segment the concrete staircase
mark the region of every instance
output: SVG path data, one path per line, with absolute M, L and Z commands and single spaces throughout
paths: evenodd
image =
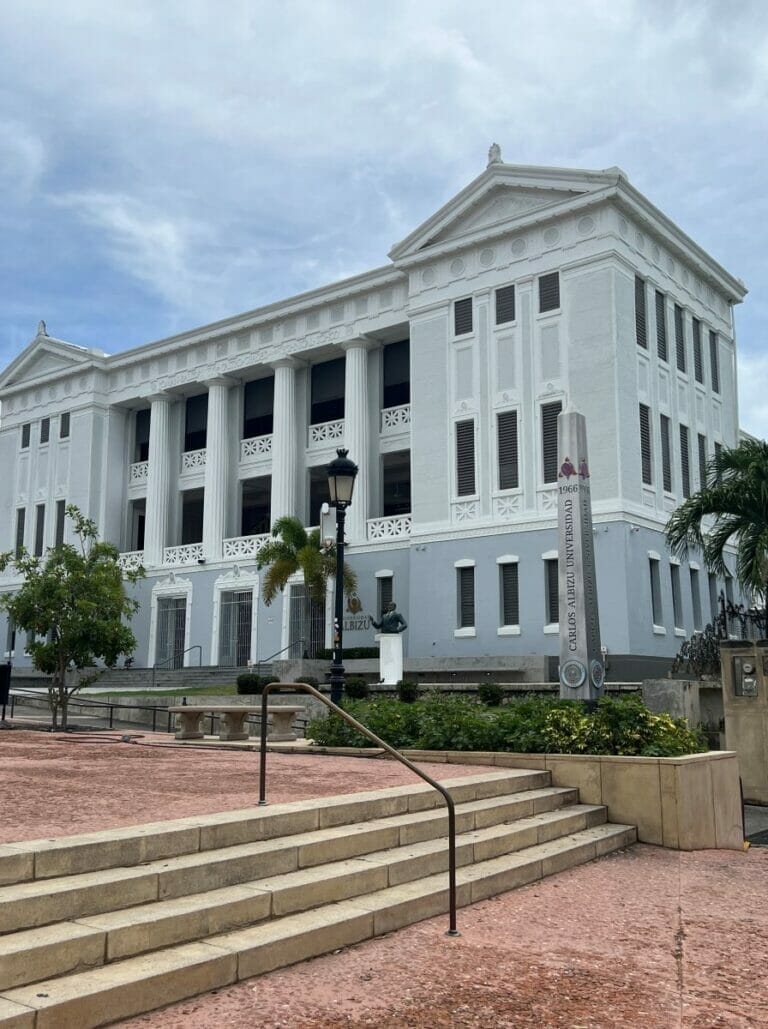
M 178 669 L 156 669 L 153 677 L 151 668 L 135 668 L 127 669 L 117 668 L 105 670 L 93 685 L 101 691 L 131 687 L 149 688 L 153 685 L 157 689 L 204 687 L 211 687 L 234 684 L 238 675 L 257 670 L 244 667 L 205 666 L 192 666 Z M 258 674 L 270 678 L 274 672 L 271 664 L 262 664 Z
M 446 820 L 444 801 L 429 786 L 419 784 L 366 793 L 290 803 L 77 836 L 0 846 L 0 1025 L 6 1029 L 85 1029 L 143 1013 L 179 1000 L 380 935 L 448 910 Z M 462 777 L 446 782 L 457 805 L 458 905 L 470 904 L 629 845 L 637 839 L 634 827 L 606 823 L 606 808 L 580 804 L 577 790 L 551 787 L 549 772 L 515 769 Z

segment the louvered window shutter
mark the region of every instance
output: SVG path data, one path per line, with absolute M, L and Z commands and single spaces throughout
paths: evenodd
M 692 318 L 693 345 L 694 365 L 694 373 L 696 381 L 703 384 L 704 382 L 701 331 L 701 325 L 698 319 Z
M 24 544 L 26 513 L 26 508 L 19 508 L 17 511 L 16 528 L 15 549 L 15 556 L 20 558 Z
M 699 478 L 700 486 L 704 486 L 706 482 L 707 459 L 706 444 L 706 440 L 704 435 L 698 433 L 698 450 L 699 472 Z
M 458 614 L 459 628 L 475 627 L 475 601 L 474 578 L 474 567 L 462 567 L 457 569 L 458 603 Z
M 641 455 L 642 483 L 652 486 L 652 454 L 650 424 L 650 413 L 649 409 L 646 405 L 640 404 L 639 409 L 640 431 Z
M 519 625 L 519 590 L 518 567 L 517 563 L 504 563 L 500 567 L 502 602 L 502 626 Z
M 457 479 L 457 496 L 473 495 L 475 491 L 475 457 L 474 420 L 470 419 L 456 423 L 456 457 Z
M 454 332 L 456 336 L 471 333 L 473 328 L 473 320 L 472 297 L 459 300 L 454 303 Z
M 668 348 L 666 318 L 666 298 L 663 293 L 656 291 L 655 296 L 656 318 L 657 344 L 657 351 L 659 359 L 664 361 L 668 361 Z
M 643 348 L 647 348 L 647 331 L 646 302 L 645 281 L 639 277 L 635 277 L 635 306 L 636 338 L 637 344 Z
M 65 516 L 65 512 L 66 504 L 64 500 L 58 500 L 56 503 L 55 540 L 55 546 L 59 546 L 63 544 L 64 540 Z
M 716 393 L 720 393 L 719 364 L 718 341 L 717 334 L 713 331 L 709 331 L 709 337 L 711 376 L 712 390 Z
M 664 415 L 660 415 L 660 430 L 661 442 L 662 464 L 663 488 L 666 492 L 672 492 L 672 487 L 671 453 L 670 440 L 670 422 L 668 417 Z
M 389 603 L 393 600 L 393 576 L 383 576 L 378 579 L 379 609 L 380 613 L 384 611 Z
M 515 285 L 510 285 L 496 290 L 496 323 L 497 325 L 515 321 Z
M 22 425 L 21 440 L 21 448 L 28 448 L 30 444 L 31 428 L 31 423 L 26 423 Z
M 688 427 L 684 425 L 680 425 L 680 439 L 681 471 L 682 493 L 684 498 L 689 498 L 691 493 L 690 486 L 690 470 L 689 447 L 689 432 Z
M 560 401 L 543 405 L 541 409 L 542 444 L 543 470 L 543 483 L 549 483 L 556 482 L 558 474 L 558 448 L 557 419 L 562 409 L 562 404 Z
M 675 305 L 674 312 L 675 333 L 677 365 L 678 370 L 686 372 L 686 360 L 684 332 L 683 310 L 679 305 Z
M 35 529 L 34 556 L 42 556 L 44 547 L 45 508 L 44 504 L 36 506 Z
M 519 488 L 517 411 L 499 413 L 497 421 L 499 485 L 500 490 Z
M 722 445 L 716 441 L 714 444 L 714 457 L 716 465 L 718 465 L 722 455 Z M 717 481 L 720 482 L 721 480 L 721 475 L 718 469 L 717 476 Z
M 558 559 L 546 559 L 545 564 L 546 611 L 547 623 L 552 624 L 559 622 L 559 593 L 558 570 Z
M 40 442 L 41 444 L 49 442 L 50 434 L 50 418 L 46 417 L 41 420 L 40 427 Z
M 560 293 L 559 272 L 554 272 L 539 277 L 539 312 L 542 313 L 549 311 L 556 310 L 560 307 Z

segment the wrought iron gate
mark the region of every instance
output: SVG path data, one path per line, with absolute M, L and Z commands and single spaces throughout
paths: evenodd
M 252 591 L 234 591 L 221 593 L 220 607 L 219 665 L 233 667 L 244 667 L 251 658 L 252 604 Z
M 183 666 L 185 643 L 186 609 L 186 597 L 168 597 L 158 599 L 156 665 L 171 668 L 179 668 Z
M 303 585 L 297 584 L 290 586 L 289 635 L 289 642 L 291 646 L 291 656 L 303 657 L 301 640 L 308 657 L 315 657 L 325 644 L 325 614 L 324 605 L 310 600 Z

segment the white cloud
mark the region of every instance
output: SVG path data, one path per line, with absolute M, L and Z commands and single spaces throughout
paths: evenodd
M 5 190 L 9 190 L 15 195 L 27 196 L 39 183 L 46 166 L 46 150 L 42 140 L 29 127 L 14 119 L 0 117 L 0 139 L 4 140 L 0 157 L 0 183 Z

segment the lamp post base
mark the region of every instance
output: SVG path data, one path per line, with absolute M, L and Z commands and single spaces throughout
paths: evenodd
M 329 679 L 330 689 L 330 698 L 332 702 L 338 706 L 341 706 L 344 692 L 344 678 L 345 670 L 343 665 L 339 662 L 334 662 L 331 666 Z

